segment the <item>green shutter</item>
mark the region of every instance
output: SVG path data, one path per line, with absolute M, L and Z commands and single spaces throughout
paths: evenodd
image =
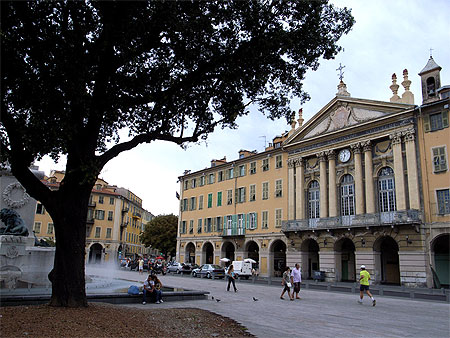
M 430 132 L 430 120 L 429 115 L 424 115 L 423 118 L 423 122 L 424 132 Z
M 232 216 L 232 229 L 235 229 L 233 230 L 237 229 L 237 215 L 235 214 L 233 215 Z
M 257 229 L 258 220 L 257 219 L 257 214 L 258 216 L 257 212 L 253 213 L 255 214 L 255 229 Z
M 217 231 L 216 218 L 212 218 L 212 231 L 215 232 Z
M 245 228 L 248 229 L 249 229 L 249 224 L 250 216 L 250 212 L 247 216 L 247 219 L 245 224 Z
M 448 111 L 443 111 L 442 113 L 442 117 L 443 127 L 445 128 L 449 126 L 449 122 Z
M 238 189 L 235 189 L 235 203 L 236 205 L 239 201 L 239 198 Z
M 244 203 L 246 200 L 246 187 L 244 187 L 243 190 L 243 197 L 241 199 Z

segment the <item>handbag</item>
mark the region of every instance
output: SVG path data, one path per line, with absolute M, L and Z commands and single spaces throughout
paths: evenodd
M 289 288 L 293 287 L 291 286 L 293 285 L 289 282 L 285 285 Z

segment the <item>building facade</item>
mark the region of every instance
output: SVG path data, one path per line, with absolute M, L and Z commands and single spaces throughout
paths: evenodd
M 88 213 L 86 223 L 86 263 L 95 263 L 113 261 L 123 257 L 132 257 L 149 253 L 149 249 L 140 243 L 140 235 L 143 231 L 147 219 L 151 220 L 154 215 L 142 208 L 142 200 L 129 190 L 110 185 L 102 179 L 98 179 L 92 191 L 88 206 Z M 38 202 L 37 204 L 33 230 L 37 238 L 43 238 L 51 241 L 55 241 L 53 222 L 50 216 L 42 204 Z M 64 177 L 64 171 L 52 171 L 49 177 L 44 179 L 46 185 L 53 189 L 58 189 L 60 183 Z
M 297 127 L 293 122 L 291 131 L 285 134 L 280 147 L 258 154 L 242 153 L 239 159 L 230 163 L 213 161 L 211 168 L 194 173 L 186 172 L 180 179 L 182 192 L 177 257 L 181 261 L 194 261 L 198 264 L 219 262 L 222 257 L 233 259 L 251 258 L 258 262 L 261 276 L 277 276 L 286 264 L 290 266 L 300 262 L 304 278 L 313 278 L 317 270 L 328 281 L 356 281 L 360 265 L 365 264 L 375 283 L 416 286 L 448 285 L 449 263 L 449 180 L 447 151 L 450 137 L 448 126 L 448 98 L 449 88 L 440 86 L 439 68 L 432 59 L 420 73 L 423 89 L 423 105 L 415 105 L 407 70 L 403 70 L 403 95 L 399 95 L 396 74 L 392 76 L 391 90 L 393 94 L 389 101 L 378 101 L 351 97 L 342 78 L 336 96 L 305 124 L 300 113 Z M 283 159 L 278 171 L 250 173 L 249 168 L 263 168 L 268 154 Z M 264 200 L 265 182 L 268 182 L 270 200 Z M 282 195 L 278 196 L 277 182 L 281 182 Z M 217 202 L 226 196 L 227 205 Z M 250 200 L 255 192 L 256 200 Z

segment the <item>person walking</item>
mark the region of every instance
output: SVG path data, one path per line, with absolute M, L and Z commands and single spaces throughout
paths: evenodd
M 235 285 L 236 272 L 235 274 L 233 265 L 230 265 L 227 271 L 228 283 L 227 287 L 227 291 L 230 291 L 230 285 L 232 282 L 234 290 L 236 292 L 238 291 Z
M 296 295 L 295 299 L 300 299 L 299 295 L 301 284 L 301 274 L 300 265 L 297 263 L 296 262 L 294 269 L 292 270 L 293 286 L 294 284 L 293 295 L 294 298 L 294 292 Z
M 293 282 L 293 278 L 291 275 L 291 271 L 289 267 L 286 267 L 282 277 L 282 282 L 281 282 L 284 287 L 280 297 L 280 299 L 284 299 L 284 297 L 283 297 L 286 291 L 288 292 L 289 299 L 292 301 L 294 300 L 293 295 L 293 293 L 291 297 L 290 289 L 292 286 Z
M 376 301 L 372 295 L 369 290 L 369 285 L 370 275 L 368 271 L 366 269 L 365 265 L 361 265 L 360 280 L 359 278 L 360 284 L 360 298 L 358 302 L 361 304 L 363 303 L 364 291 L 365 291 L 367 295 L 371 298 L 372 302 L 372 306 L 376 306 Z
M 142 257 L 141 256 L 138 262 L 139 268 L 139 274 L 143 274 L 144 261 Z

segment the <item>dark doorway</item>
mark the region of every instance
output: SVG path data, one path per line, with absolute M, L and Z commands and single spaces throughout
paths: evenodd
M 206 242 L 203 248 L 205 260 L 205 264 L 213 264 L 214 254 L 214 249 L 212 244 L 208 242 L 207 244 Z
M 186 245 L 185 254 L 185 261 L 189 263 L 195 263 L 195 246 L 193 243 L 189 243 Z
M 282 276 L 283 271 L 286 266 L 286 246 L 284 242 L 280 240 L 278 240 L 273 243 L 272 247 L 273 253 L 273 275 L 276 276 Z
M 442 235 L 435 239 L 432 248 L 434 255 L 434 268 L 437 275 L 440 286 L 445 288 L 449 288 L 450 284 L 450 253 L 449 251 L 450 235 L 446 234 Z
M 94 243 L 90 248 L 89 255 L 89 263 L 97 263 L 95 264 L 101 263 L 102 257 L 103 246 L 98 243 Z
M 314 275 L 314 271 L 320 271 L 319 260 L 319 247 L 317 242 L 313 239 L 307 239 L 302 242 L 301 248 L 302 254 L 301 252 L 302 258 L 302 265 L 301 270 L 302 268 L 303 276 L 307 279 L 312 279 Z

